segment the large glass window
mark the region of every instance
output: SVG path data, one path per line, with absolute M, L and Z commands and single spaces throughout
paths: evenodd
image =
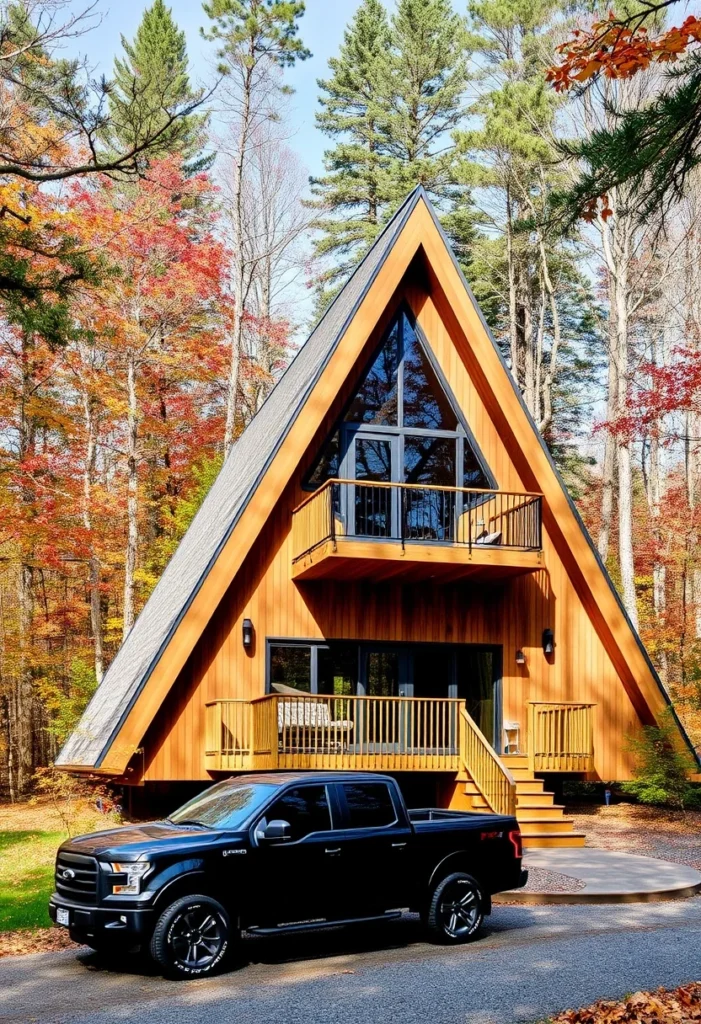
M 458 413 L 429 356 L 415 324 L 405 308 L 398 315 L 360 384 L 349 406 L 343 421 L 334 431 L 320 453 L 306 480 L 306 485 L 315 488 L 336 477 L 372 481 L 402 482 L 487 489 L 492 486 L 485 468 Z M 342 512 L 339 494 L 334 494 L 338 513 Z M 387 524 L 377 536 L 391 535 Z M 372 532 L 356 529 L 356 533 L 376 535 Z M 436 535 L 445 534 L 445 527 L 441 526 Z M 377 434 L 386 436 L 387 440 L 378 440 Z M 382 489 L 368 488 L 374 494 Z M 360 527 L 366 525 L 361 515 Z
M 399 352 L 399 321 L 393 325 L 388 336 L 356 394 L 346 417 L 348 422 L 378 425 L 398 425 L 398 374 Z
M 441 386 L 426 354 L 408 317 L 403 314 L 403 426 L 436 430 L 445 430 L 456 431 L 458 424 L 457 417 L 445 392 Z
M 311 692 L 311 647 L 305 646 L 270 645 L 270 675 L 271 687 L 274 692 L 284 693 L 289 690 L 307 692 Z
M 318 662 L 318 693 L 336 696 L 350 696 L 356 694 L 358 677 L 358 649 L 357 644 L 338 643 L 328 647 L 320 647 L 317 654 Z

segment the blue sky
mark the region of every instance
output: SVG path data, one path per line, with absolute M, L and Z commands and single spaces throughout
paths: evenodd
M 286 80 L 295 90 L 290 109 L 294 134 L 289 143 L 297 152 L 310 174 L 321 172 L 323 151 L 327 142 L 314 126 L 314 114 L 317 107 L 317 79 L 326 75 L 328 58 L 337 54 L 345 26 L 358 6 L 359 0 L 307 0 L 300 35 L 314 56 L 286 73 Z M 114 56 L 121 51 L 120 35 L 124 34 L 129 39 L 133 38 L 145 8 L 149 6 L 149 0 L 124 0 L 120 3 L 102 0 L 99 6 L 103 20 L 93 31 L 72 43 L 69 50 L 87 54 L 96 72 L 111 75 Z M 169 5 L 178 24 L 186 33 L 193 80 L 204 83 L 213 77 L 207 58 L 213 53 L 213 46 L 200 38 L 199 28 L 208 21 L 198 0 L 170 0 Z M 85 4 L 76 0 L 74 9 L 84 8 Z

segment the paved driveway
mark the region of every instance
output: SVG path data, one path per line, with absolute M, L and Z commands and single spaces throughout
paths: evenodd
M 677 902 L 631 906 L 496 907 L 482 941 L 453 950 L 424 944 L 416 919 L 410 918 L 378 927 L 246 941 L 248 965 L 212 980 L 168 983 L 130 958 L 115 966 L 85 953 L 64 952 L 0 960 L 0 1021 L 51 1024 L 113 1024 L 124 1021 L 154 1024 L 214 1024 L 247 1022 L 289 1024 L 453 1024 L 459 1022 L 502 1024 L 537 1020 L 561 1009 L 660 985 L 671 986 L 701 978 L 701 897 Z

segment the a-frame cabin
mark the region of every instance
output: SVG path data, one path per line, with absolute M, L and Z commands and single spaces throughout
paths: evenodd
M 230 454 L 216 482 L 58 760 L 68 770 L 102 773 L 132 786 L 202 781 L 253 769 L 372 769 L 395 773 L 410 799 L 462 808 L 517 809 L 526 845 L 582 844 L 548 789 L 548 773 L 615 781 L 631 776 L 625 737 L 660 718 L 668 699 L 576 512 L 454 259 L 426 195 L 420 187 L 410 195 L 360 264 Z

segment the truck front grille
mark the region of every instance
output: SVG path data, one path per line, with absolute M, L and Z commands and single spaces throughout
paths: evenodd
M 61 851 L 58 856 L 56 863 L 55 882 L 56 892 L 69 901 L 86 904 L 96 904 L 97 900 L 98 878 L 98 866 L 95 857 Z

